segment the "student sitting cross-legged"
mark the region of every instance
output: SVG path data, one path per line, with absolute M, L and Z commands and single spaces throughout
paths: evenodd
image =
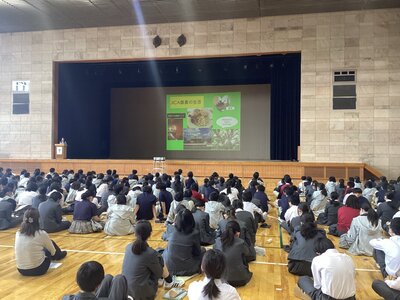
M 102 265 L 95 261 L 90 261 L 82 264 L 78 270 L 76 277 L 77 283 L 80 289 L 80 292 L 74 295 L 67 295 L 62 298 L 64 300 L 108 300 L 106 299 L 115 300 L 123 300 L 132 299 L 128 294 L 127 283 L 126 278 L 122 275 L 118 275 L 114 277 L 110 275 L 105 275 L 104 269 Z
M 46 232 L 39 229 L 39 213 L 37 209 L 32 208 L 28 208 L 24 214 L 20 230 L 16 232 L 15 247 L 15 253 L 17 268 L 20 274 L 27 276 L 37 276 L 45 274 L 49 268 L 51 260 L 61 260 L 67 255 L 67 251 L 61 251 L 59 247 L 51 240 Z
M 351 257 L 346 254 L 338 252 L 335 248 L 333 243 L 327 237 L 317 239 L 314 250 L 318 255 L 313 259 L 311 267 L 313 278 L 306 276 L 301 276 L 295 289 L 295 296 L 301 299 L 326 300 L 330 299 L 355 300 L 356 287 L 355 286 L 355 268 Z
M 137 222 L 135 229 L 136 240 L 126 247 L 124 259 L 122 267 L 122 274 L 127 278 L 129 293 L 135 300 L 148 299 L 154 299 L 157 292 L 159 279 L 164 278 L 164 288 L 179 287 L 183 285 L 183 281 L 175 280 L 170 274 L 160 254 L 149 246 L 147 242 L 148 239 L 151 235 L 152 227 L 149 221 L 145 220 L 142 220 Z

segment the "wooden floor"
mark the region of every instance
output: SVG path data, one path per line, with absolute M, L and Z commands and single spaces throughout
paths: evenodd
M 0 299 L 60 299 L 64 294 L 77 292 L 78 288 L 75 282 L 75 274 L 81 263 L 90 260 L 96 260 L 103 264 L 106 272 L 114 275 L 121 272 L 124 250 L 127 244 L 132 241 L 133 236 L 115 237 L 109 237 L 101 233 L 85 235 L 75 235 L 64 232 L 49 235 L 63 249 L 68 250 L 68 256 L 62 261 L 62 265 L 56 269 L 50 269 L 48 273 L 43 276 L 36 278 L 22 277 L 16 270 L 14 254 L 14 240 L 16 229 L 0 232 Z M 271 217 L 268 223 L 273 226 L 269 229 L 259 229 L 257 236 L 257 246 L 266 248 L 266 256 L 257 256 L 257 261 L 250 264 L 250 268 L 254 275 L 252 280 L 247 286 L 239 288 L 238 291 L 242 299 L 250 299 L 254 300 L 261 299 L 296 299 L 293 294 L 293 290 L 296 283 L 297 277 L 288 273 L 286 264 L 287 260 L 287 253 L 280 249 L 278 221 Z M 372 258 L 353 256 L 356 268 L 357 299 L 366 299 L 371 300 L 380 299 L 371 288 L 372 279 L 381 279 L 380 273 L 377 269 Z M 160 237 L 163 231 L 163 225 L 153 223 L 153 233 L 150 243 L 151 247 L 165 247 L 166 243 L 162 241 Z M 156 299 L 162 299 L 164 289 L 159 289 Z M 283 232 L 283 240 L 287 245 L 288 235 Z M 203 277 L 199 275 L 192 280 L 198 280 Z M 272 242 L 268 244 L 267 240 L 271 238 Z M 338 241 L 335 237 L 334 241 L 336 246 Z M 187 288 L 190 281 L 183 286 Z M 275 210 L 271 213 L 276 215 Z

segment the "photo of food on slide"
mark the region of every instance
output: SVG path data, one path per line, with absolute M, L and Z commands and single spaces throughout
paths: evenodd
M 212 140 L 211 149 L 214 150 L 228 150 L 239 151 L 240 149 L 240 129 L 213 129 L 212 132 Z
M 190 128 L 186 129 L 185 127 L 184 132 L 184 149 L 187 150 L 193 149 L 194 150 L 199 150 L 208 148 L 208 147 L 212 142 L 212 133 L 210 129 L 208 128 Z
M 183 138 L 183 119 L 173 118 L 168 118 L 168 140 L 182 140 Z
M 208 108 L 197 108 L 193 109 L 188 109 L 187 112 L 187 127 L 190 128 L 211 128 L 213 123 L 213 116 L 212 109 Z

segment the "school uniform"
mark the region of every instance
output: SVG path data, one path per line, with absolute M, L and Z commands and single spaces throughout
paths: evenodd
M 328 201 L 327 197 L 322 194 L 321 191 L 315 191 L 312 196 L 310 205 L 310 209 L 313 211 L 315 218 L 318 218 L 319 214 L 324 212 L 326 206 L 328 202 Z
M 251 236 L 246 226 L 246 223 L 240 220 L 237 219 L 233 221 L 235 221 L 239 224 L 240 228 L 240 233 L 239 238 L 241 238 L 245 243 L 249 250 L 248 254 L 246 257 L 246 261 L 248 262 L 256 260 L 256 252 L 254 246 L 252 242 Z M 217 236 L 221 236 L 221 235 L 226 229 L 226 224 L 232 220 L 226 219 L 224 219 L 219 222 L 218 227 Z
M 390 206 L 388 202 L 383 202 L 379 204 L 377 208 L 377 213 L 381 221 L 382 227 L 384 230 L 388 232 L 388 227 L 387 222 L 390 222 L 393 217 L 398 211 L 398 209 L 394 208 L 391 206 Z
M 219 221 L 223 219 L 223 213 L 225 209 L 224 205 L 222 203 L 215 201 L 209 201 L 205 203 L 205 212 L 209 213 L 210 219 L 210 227 L 214 229 L 218 229 L 217 228 Z
M 219 297 L 214 297 L 213 300 L 239 300 L 241 299 L 238 293 L 235 288 L 219 279 L 214 279 L 214 282 L 220 291 Z M 206 277 L 200 281 L 195 281 L 190 284 L 188 290 L 188 296 L 189 300 L 209 300 L 209 297 L 204 296 L 202 292 L 205 286 L 211 280 Z
M 112 275 L 106 274 L 100 285 L 97 289 L 95 294 L 87 292 L 80 292 L 74 295 L 65 295 L 62 300 L 119 300 L 124 300 L 128 299 L 128 295 L 127 282 L 123 275 L 116 275 L 114 278 Z
M 195 228 L 192 233 L 187 234 L 180 232 L 175 227 L 169 239 L 168 245 L 163 254 L 163 258 L 166 265 L 171 275 L 190 276 L 199 272 L 202 257 L 205 251 L 202 250 L 200 244 L 200 234 Z
M 337 224 L 338 222 L 338 212 L 339 208 L 343 205 L 340 202 L 336 201 L 333 203 L 328 203 L 325 208 L 324 212 L 319 214 L 318 216 L 317 223 L 323 225 L 327 225 L 329 226 L 333 224 Z
M 237 287 L 246 285 L 251 279 L 253 274 L 249 270 L 248 264 L 246 258 L 249 254 L 249 250 L 245 243 L 241 238 L 235 237 L 232 245 L 223 248 L 221 237 L 217 238 L 213 247 L 215 249 L 222 251 L 226 259 L 226 265 L 225 278 L 230 285 Z
M 196 224 L 196 228 L 200 233 L 200 239 L 201 245 L 209 245 L 214 244 L 215 240 L 215 230 L 211 229 L 209 224 L 210 220 L 209 214 L 198 209 L 195 209 L 197 210 L 193 212 L 193 216 Z
M 328 300 L 332 299 L 355 300 L 356 287 L 355 286 L 355 268 L 351 257 L 344 253 L 340 253 L 335 249 L 328 249 L 322 254 L 314 258 L 311 266 L 313 278 L 306 276 L 299 277 L 298 285 L 302 290 L 314 300 Z
M 384 280 L 386 281 L 378 280 L 374 280 L 372 284 L 372 287 L 375 292 L 380 296 L 385 299 L 387 299 L 400 300 L 400 277 L 396 277 L 398 278 L 394 280 Z
M 372 239 L 369 243 L 374 249 L 373 257 L 380 267 L 382 273 L 386 278 L 386 274 L 391 276 L 400 277 L 400 236 L 396 235 L 391 237 L 388 239 Z
M 49 233 L 59 232 L 60 231 L 65 230 L 69 228 L 71 224 L 69 221 L 62 221 L 62 209 L 58 202 L 51 199 L 49 199 L 40 204 L 38 209 L 39 213 L 39 218 L 40 228 L 45 231 Z
M 45 195 L 40 195 L 40 194 L 36 196 L 32 199 L 32 208 L 38 209 L 39 205 L 47 200 L 47 196 Z
M 250 235 L 252 244 L 254 245 L 256 240 L 257 224 L 253 216 L 250 212 L 241 209 L 237 209 L 236 212 L 236 219 L 240 220 L 245 223 L 245 225 Z
M 0 201 L 0 230 L 4 230 L 17 226 L 22 220 L 22 218 L 18 218 L 12 217 L 12 214 L 16 205 L 15 200 L 8 198 L 9 199 L 4 199 Z
M 133 208 L 127 205 L 121 204 L 114 204 L 109 207 L 108 212 L 108 219 L 106 223 L 104 228 L 104 232 L 108 235 L 112 235 L 119 236 L 131 234 L 135 231 L 133 226 L 135 219 Z
M 143 300 L 154 299 L 156 295 L 158 287 L 158 279 L 163 277 L 163 262 L 159 253 L 153 249 L 149 247 L 139 255 L 134 254 L 132 251 L 132 247 L 133 243 L 126 245 L 125 254 L 122 266 L 122 273 L 126 278 L 130 297 L 131 296 L 136 300 Z
M 373 247 L 369 244 L 370 240 L 375 239 L 381 238 L 382 234 L 381 235 L 382 229 L 380 219 L 377 226 L 373 226 L 369 221 L 366 215 L 362 215 L 353 219 L 350 228 L 348 232 L 340 236 L 339 247 L 343 248 L 348 249 L 349 253 L 356 255 L 360 255 L 373 256 Z
M 311 269 L 311 263 L 314 257 L 317 255 L 314 250 L 315 241 L 320 238 L 324 238 L 326 235 L 324 230 L 318 230 L 318 232 L 314 237 L 310 239 L 306 239 L 302 235 L 300 231 L 300 227 L 296 227 L 292 237 L 293 241 L 291 245 L 291 249 L 288 256 L 288 271 L 295 275 L 304 276 L 302 275 L 312 276 Z

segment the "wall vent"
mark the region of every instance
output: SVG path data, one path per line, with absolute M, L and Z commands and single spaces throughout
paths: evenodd
M 356 109 L 356 70 L 346 70 L 344 71 L 333 71 L 333 110 L 348 109 Z

